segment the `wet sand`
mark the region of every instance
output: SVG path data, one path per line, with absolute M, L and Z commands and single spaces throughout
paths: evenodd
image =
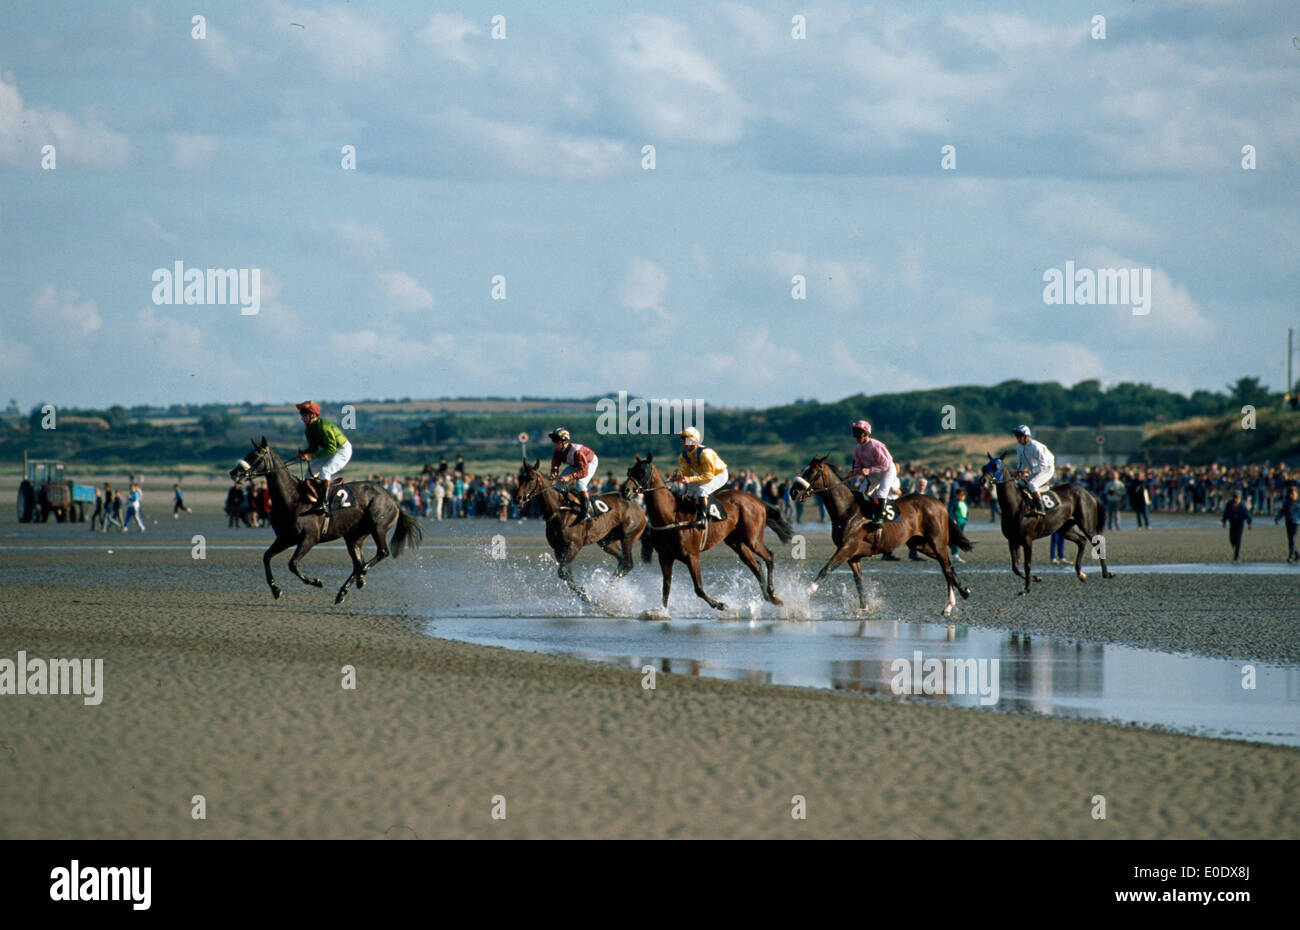
M 436 548 L 507 533 L 513 558 L 544 575 L 539 526 L 426 524 L 426 550 L 374 569 L 369 586 L 334 608 L 331 593 L 345 574 L 346 558 L 336 547 L 312 553 L 306 566 L 326 579 L 325 591 L 304 587 L 276 564 L 287 598 L 274 603 L 262 582 L 259 552 L 219 544 L 266 544 L 267 533 L 228 530 L 207 500 L 187 519 L 171 521 L 169 499 L 146 536 L 90 535 L 79 525 L 11 528 L 0 534 L 0 547 L 47 545 L 56 549 L 0 548 L 0 659 L 17 655 L 104 658 L 104 701 L 87 707 L 78 696 L 0 695 L 0 837 L 844 837 L 889 838 L 1004 837 L 1300 837 L 1300 752 L 1098 724 L 871 700 L 838 693 L 660 674 L 654 691 L 642 689 L 640 674 L 606 665 L 437 640 L 421 634 L 433 590 L 489 570 L 478 552 Z M 957 609 L 959 622 L 1040 630 L 1099 640 L 1295 663 L 1300 615 L 1292 576 L 1124 576 L 1105 582 L 1094 569 L 1084 586 L 1043 564 L 1045 582 L 1030 598 L 1017 598 L 1011 574 L 970 574 L 974 597 Z M 1216 529 L 1119 533 L 1110 546 L 1116 571 L 1147 556 L 1153 562 L 1221 560 L 1227 537 Z M 943 588 L 932 568 L 873 575 L 892 609 L 932 620 Z M 979 532 L 971 568 L 1006 565 L 1001 536 Z M 1259 520 L 1246 552 L 1258 560 L 1279 548 L 1280 531 Z M 185 549 L 133 549 L 139 545 L 185 545 L 196 531 L 214 545 L 200 563 Z M 828 552 L 815 527 L 802 573 L 811 574 Z M 207 820 L 191 819 L 191 797 L 206 798 Z M 672 603 L 685 606 L 690 587 L 682 573 Z M 807 820 L 790 817 L 795 794 L 806 799 Z M 356 690 L 340 687 L 345 665 L 356 667 Z M 1094 795 L 1106 796 L 1107 819 L 1093 819 Z M 497 795 L 505 797 L 505 820 L 491 817 Z M 584 552 L 579 564 L 593 567 L 606 557 Z M 729 552 L 708 563 L 728 570 Z M 777 572 L 794 568 L 783 552 Z

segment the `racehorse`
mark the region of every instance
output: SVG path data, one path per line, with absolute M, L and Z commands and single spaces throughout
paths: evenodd
M 559 489 L 539 468 L 540 459 L 531 465 L 524 460 L 518 475 L 517 502 L 522 509 L 537 496 L 546 522 L 546 538 L 554 553 L 558 566 L 558 574 L 585 602 L 592 602 L 586 591 L 574 581 L 570 567 L 582 547 L 594 542 L 619 561 L 615 577 L 621 577 L 631 570 L 634 564 L 632 553 L 635 542 L 646 530 L 646 517 L 641 508 L 631 503 L 618 492 L 611 492 L 593 497 L 592 502 L 597 515 L 591 521 L 584 523 L 574 508 L 577 504 L 576 497 Z M 643 559 L 648 562 L 651 554 L 643 548 Z
M 973 547 L 939 500 L 922 494 L 910 494 L 886 504 L 886 515 L 879 531 L 871 530 L 852 490 L 842 479 L 837 469 L 824 457 L 814 457 L 793 483 L 790 496 L 798 502 L 813 493 L 821 493 L 832 522 L 832 536 L 836 551 L 814 579 L 809 592 L 815 592 L 824 578 L 838 566 L 847 561 L 853 572 L 860 608 L 866 607 L 860 563 L 863 558 L 890 551 L 902 544 L 939 562 L 945 580 L 947 601 L 941 615 L 950 616 L 958 593 L 966 600 L 971 591 L 958 581 L 949 557 L 949 546 L 954 544 L 965 552 Z
M 981 469 L 980 482 L 984 488 L 995 487 L 1002 518 L 1001 526 L 1004 537 L 1008 540 L 1013 574 L 1020 575 L 1019 556 L 1023 549 L 1025 566 L 1022 596 L 1029 593 L 1031 581 L 1042 581 L 1039 577 L 1031 576 L 1032 541 L 1057 532 L 1076 544 L 1075 572 L 1079 581 L 1087 580 L 1081 565 L 1085 544 L 1098 546 L 1097 556 L 1105 579 L 1114 577 L 1104 556 L 1104 538 L 1100 535 L 1104 527 L 1104 517 L 1100 502 L 1087 490 L 1073 483 L 1056 484 L 1050 491 L 1060 502 L 1046 509 L 1044 516 L 1025 513 L 1025 496 L 1014 480 L 1008 480 L 1001 456 L 995 457 L 986 452 L 989 460 Z M 1044 504 L 1050 503 L 1044 494 Z
M 308 585 L 322 587 L 320 578 L 306 578 L 298 569 L 297 562 L 318 543 L 344 538 L 353 566 L 352 572 L 338 592 L 334 603 L 342 603 L 353 581 L 362 589 L 369 569 L 389 555 L 388 532 L 394 527 L 392 555 L 399 556 L 409 538 L 412 548 L 417 548 L 424 534 L 415 518 L 402 511 L 395 497 L 385 489 L 371 482 L 346 483 L 329 488 L 330 507 L 328 514 L 300 514 L 300 485 L 263 436 L 260 444 L 253 442 L 253 451 L 230 471 L 231 478 L 241 482 L 255 476 L 267 476 L 272 505 L 270 523 L 277 536 L 263 556 L 266 579 L 275 599 L 280 598 L 282 591 L 272 575 L 271 558 L 292 546 L 297 546 L 288 563 L 290 571 Z M 377 546 L 377 555 L 367 562 L 362 560 L 362 547 L 368 534 Z
M 725 604 L 710 597 L 702 586 L 699 555 L 721 541 L 731 547 L 758 580 L 764 599 L 777 606 L 784 602 L 774 593 L 772 576 L 774 560 L 763 539 L 765 529 L 770 526 L 784 544 L 792 541 L 793 530 L 777 508 L 743 491 L 728 489 L 716 492 L 709 499 L 724 511 L 723 518 L 709 522 L 703 530 L 696 526 L 697 511 L 692 504 L 684 505 L 669 489 L 653 462 L 638 455 L 621 493 L 629 500 L 637 493 L 643 494 L 653 546 L 658 555 L 663 578 L 662 590 L 663 606 L 667 607 L 675 561 L 681 561 L 688 565 L 696 594 L 716 610 L 726 610 Z M 760 569 L 756 555 L 766 564 L 766 580 Z

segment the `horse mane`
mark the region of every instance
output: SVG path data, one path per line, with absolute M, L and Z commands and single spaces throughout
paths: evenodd
M 824 461 L 825 466 L 830 469 L 834 476 L 842 481 L 842 476 L 837 466 L 828 460 Z

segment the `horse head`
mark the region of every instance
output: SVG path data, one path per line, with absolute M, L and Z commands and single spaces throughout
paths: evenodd
M 828 467 L 827 462 L 828 456 L 812 457 L 804 471 L 793 479 L 790 494 L 791 498 L 797 502 L 806 500 L 811 493 L 825 490 L 830 486 L 827 474 Z
M 523 460 L 517 477 L 518 483 L 516 498 L 520 507 L 526 506 L 532 498 L 542 491 L 547 486 L 540 470 L 540 460 L 536 460 L 532 465 Z
M 623 493 L 625 499 L 630 499 L 638 493 L 644 493 L 655 488 L 655 469 L 653 463 L 650 459 L 642 459 L 638 454 L 634 465 L 627 470 L 628 481 L 624 484 Z
M 237 462 L 235 467 L 230 470 L 230 477 L 237 482 L 242 482 L 250 478 L 268 475 L 274 469 L 274 459 L 267 440 L 264 435 L 259 443 L 254 440 L 249 440 L 252 447 L 251 452 Z
M 988 461 L 980 470 L 980 482 L 983 487 L 988 488 L 1005 481 L 1005 474 L 1001 457 L 996 457 L 986 451 Z

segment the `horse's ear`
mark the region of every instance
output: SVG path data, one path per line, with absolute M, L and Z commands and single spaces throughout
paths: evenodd
M 261 448 L 268 448 L 268 442 L 264 434 L 261 440 Z
M 986 455 L 990 461 L 992 461 L 994 457 L 986 450 Z
M 257 448 L 257 443 L 254 439 L 250 438 L 250 446 L 254 448 Z
M 535 460 L 535 461 L 533 465 L 533 469 L 535 470 L 539 470 L 540 463 L 540 459 Z
M 639 453 L 635 454 L 635 459 L 636 463 L 640 463 L 642 459 L 641 458 L 641 457 Z

